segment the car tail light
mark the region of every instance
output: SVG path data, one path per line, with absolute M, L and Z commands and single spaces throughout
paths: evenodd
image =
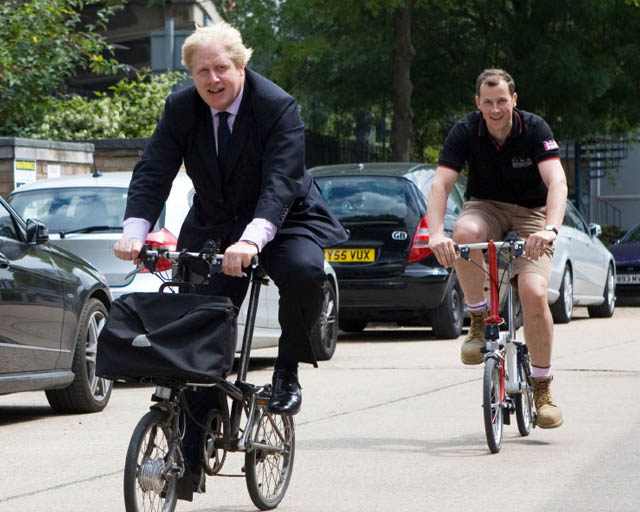
M 408 258 L 408 263 L 419 261 L 432 254 L 432 250 L 429 247 L 429 235 L 427 218 L 425 215 L 420 221 L 416 230 Z
M 175 251 L 177 246 L 177 238 L 169 231 L 165 227 L 160 230 L 155 232 L 148 233 L 145 243 L 154 247 L 167 249 L 170 251 Z M 156 271 L 165 271 L 173 269 L 170 261 L 164 258 L 159 258 L 156 265 Z

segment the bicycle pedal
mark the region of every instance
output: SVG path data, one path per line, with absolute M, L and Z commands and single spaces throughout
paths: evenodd
M 258 395 L 256 398 L 256 405 L 265 406 L 267 406 L 269 402 L 270 398 L 271 397 L 266 396 L 262 396 Z

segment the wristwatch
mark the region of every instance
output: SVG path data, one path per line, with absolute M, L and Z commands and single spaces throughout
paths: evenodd
M 544 230 L 549 231 L 553 231 L 556 235 L 557 237 L 558 233 L 558 229 L 553 225 L 546 225 L 544 228 Z

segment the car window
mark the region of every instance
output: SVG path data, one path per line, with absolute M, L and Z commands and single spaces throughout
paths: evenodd
M 580 215 L 574 207 L 569 203 L 567 203 L 563 224 L 574 228 L 586 233 L 588 233 L 588 228 Z
M 19 240 L 18 234 L 13 217 L 7 208 L 0 202 L 0 237 L 7 238 L 15 240 Z
M 112 226 L 117 229 L 121 225 L 123 213 L 125 209 L 127 194 L 127 188 L 87 187 L 75 187 L 71 188 L 42 189 L 14 193 L 9 199 L 10 205 L 25 219 L 37 219 L 46 224 L 50 232 L 55 233 L 62 231 L 69 231 L 94 226 Z
M 410 172 L 405 176 L 413 182 L 414 182 L 424 197 L 425 202 L 428 201 L 433 178 L 435 175 L 435 170 L 431 169 L 420 169 Z M 447 214 L 456 216 L 461 211 L 464 200 L 463 196 L 460 192 L 460 188 L 457 182 L 447 199 Z
M 633 242 L 640 242 L 640 226 L 637 226 L 636 228 L 629 232 L 624 236 L 624 241 Z
M 418 210 L 416 193 L 410 181 L 402 178 L 383 176 L 340 176 L 342 177 L 325 178 L 321 177 L 316 179 L 324 197 L 333 213 L 341 220 L 359 217 L 374 217 L 380 220 L 387 218 L 391 220 L 404 219 L 409 211 L 414 212 Z

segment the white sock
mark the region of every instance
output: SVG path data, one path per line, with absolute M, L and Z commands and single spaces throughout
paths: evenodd
M 471 303 L 466 303 L 468 311 L 473 312 L 479 312 L 486 311 L 487 309 L 487 303 L 486 299 L 482 301 L 477 303 L 469 304 Z
M 531 376 L 534 378 L 549 377 L 551 374 L 551 366 L 545 367 L 540 367 L 533 365 L 532 366 L 532 371 Z

